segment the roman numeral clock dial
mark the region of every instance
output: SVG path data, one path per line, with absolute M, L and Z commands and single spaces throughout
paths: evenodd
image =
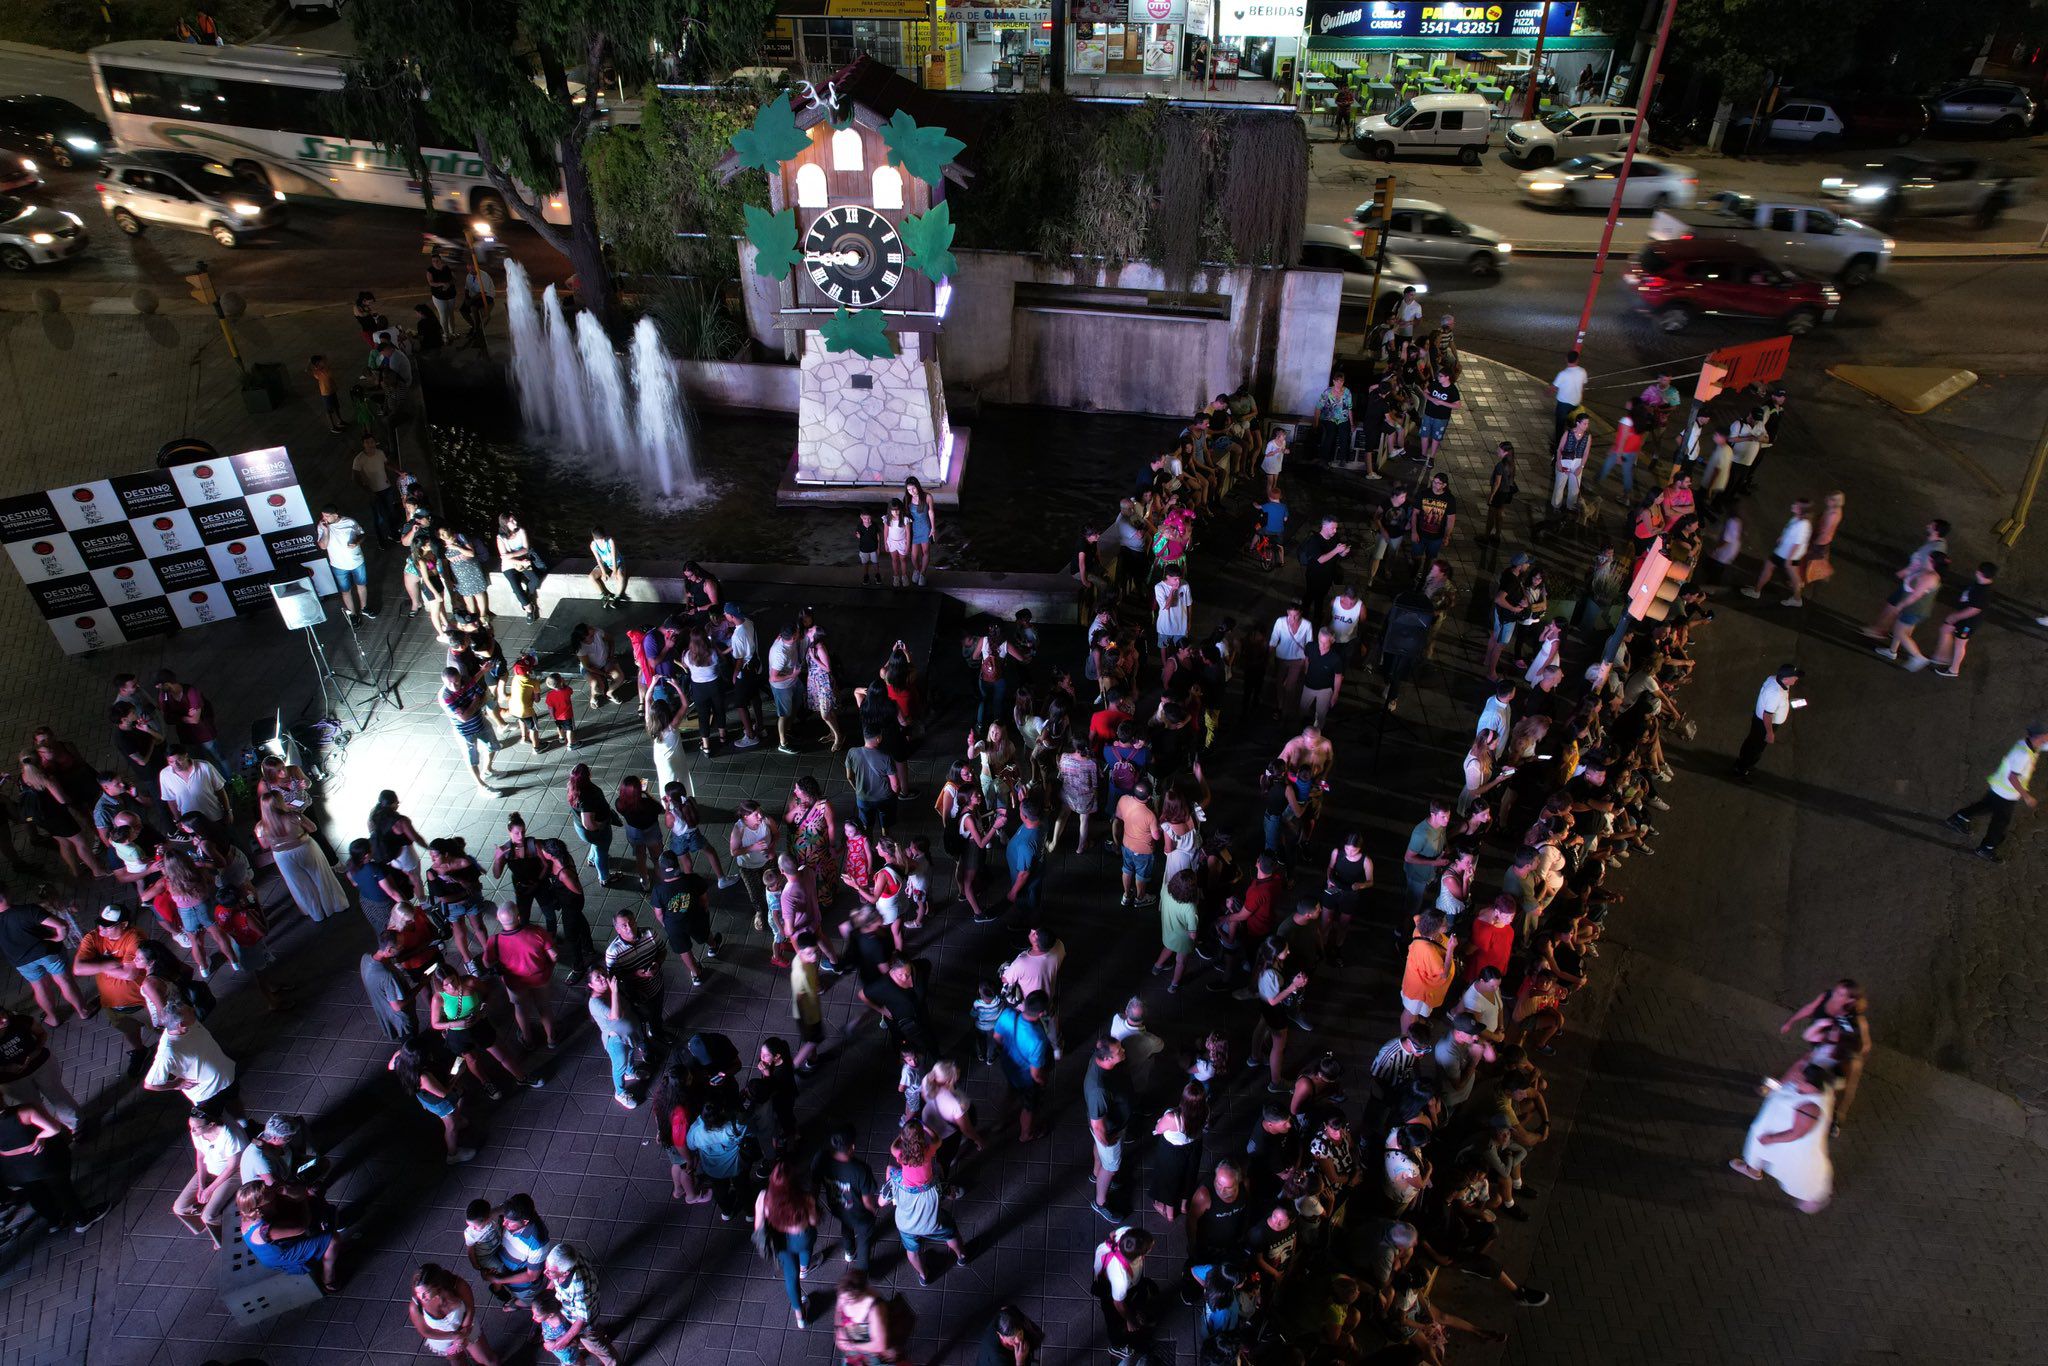
M 805 271 L 814 287 L 830 301 L 852 309 L 878 305 L 894 291 L 902 278 L 905 254 L 899 234 L 886 217 L 869 207 L 843 206 L 826 210 L 812 220 L 802 240 Z

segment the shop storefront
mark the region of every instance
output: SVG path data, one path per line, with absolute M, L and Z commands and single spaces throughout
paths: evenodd
M 808 78 L 838 70 L 863 55 L 892 68 L 907 79 L 931 85 L 960 85 L 965 64 L 959 29 L 941 0 L 934 6 L 930 0 L 782 0 L 776 16 L 788 24 L 793 35 L 794 70 Z M 935 52 L 944 60 L 940 67 L 928 61 Z M 935 10 L 940 22 L 932 23 Z
M 1474 91 L 1510 107 L 1533 80 L 1541 96 L 1561 104 L 1584 103 L 1604 98 L 1612 72 L 1617 39 L 1586 28 L 1578 3 L 1525 0 L 1502 4 L 1450 3 L 1446 0 L 1307 0 L 1307 61 L 1310 71 L 1349 78 L 1367 103 L 1382 105 L 1417 92 Z M 1540 37 L 1544 53 L 1540 69 L 1531 61 Z
M 1183 70 L 1189 0 L 1069 0 L 1070 34 L 1069 74 L 1080 82 L 1096 76 L 1135 76 L 1171 80 Z
M 1218 77 L 1271 80 L 1282 86 L 1289 85 L 1303 47 L 1308 0 L 1221 0 L 1216 12 L 1216 31 L 1213 41 Z M 1199 8 L 1204 0 L 1194 0 Z
M 1024 7 L 965 5 L 948 7 L 946 14 L 960 34 L 964 75 L 959 87 L 971 90 L 1018 90 L 1039 88 L 1050 58 L 1052 35 L 1051 7 Z

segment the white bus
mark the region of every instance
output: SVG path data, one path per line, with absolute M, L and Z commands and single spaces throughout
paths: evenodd
M 421 186 L 399 153 L 335 134 L 332 96 L 344 88 L 347 58 L 299 49 L 252 47 L 210 47 L 166 41 L 128 41 L 101 46 L 88 53 L 98 94 L 117 147 L 123 150 L 158 148 L 199 152 L 291 196 L 408 206 L 421 204 Z M 489 183 L 474 150 L 425 149 L 437 207 L 500 225 L 512 215 L 502 195 Z M 560 198 L 547 199 L 543 216 L 555 224 L 568 221 Z

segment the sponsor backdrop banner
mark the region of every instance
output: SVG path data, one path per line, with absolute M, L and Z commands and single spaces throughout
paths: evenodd
M 75 654 L 169 633 L 177 629 L 271 610 L 271 581 L 310 576 L 322 595 L 334 592 L 333 578 L 315 538 L 314 519 L 285 448 L 274 447 L 161 470 L 101 480 L 0 500 L 0 541 L 64 651 Z

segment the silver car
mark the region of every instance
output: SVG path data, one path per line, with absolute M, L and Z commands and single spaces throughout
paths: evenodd
M 1448 266 L 1480 276 L 1496 275 L 1514 249 L 1498 232 L 1461 220 L 1438 203 L 1420 199 L 1398 198 L 1394 201 L 1389 232 L 1389 250 L 1426 268 Z M 1371 200 L 1357 206 L 1350 221 L 1355 234 L 1375 223 L 1376 207 Z
M 222 247 L 237 248 L 253 233 L 282 226 L 285 218 L 284 195 L 265 184 L 238 177 L 227 166 L 202 155 L 178 152 L 145 151 L 119 154 L 108 158 L 96 187 L 102 205 L 116 227 L 129 236 L 139 235 L 151 224 L 208 232 Z
M 53 264 L 83 252 L 89 242 L 81 219 L 74 213 L 29 203 L 13 196 L 0 196 L 0 268 L 20 272 L 36 266 Z
M 1541 206 L 1606 210 L 1613 201 L 1615 181 L 1620 177 L 1624 157 L 1592 153 L 1520 175 L 1517 181 L 1525 198 Z M 1639 156 L 1635 157 L 1623 193 L 1622 208 L 1680 208 L 1692 205 L 1698 190 L 1698 174 L 1690 167 Z
M 1374 262 L 1364 255 L 1350 227 L 1311 225 L 1305 227 L 1300 264 L 1308 268 L 1342 271 L 1342 304 L 1348 307 L 1363 306 L 1372 301 L 1372 318 L 1388 316 L 1407 288 L 1414 288 L 1419 296 L 1428 294 L 1429 287 L 1419 268 L 1391 252 L 1381 273 L 1378 297 L 1373 299 Z
M 1928 100 L 1930 118 L 1937 124 L 1988 129 L 2004 137 L 2024 135 L 2034 119 L 2035 103 L 2025 88 L 2012 83 L 1991 81 L 1974 81 L 1952 85 Z

